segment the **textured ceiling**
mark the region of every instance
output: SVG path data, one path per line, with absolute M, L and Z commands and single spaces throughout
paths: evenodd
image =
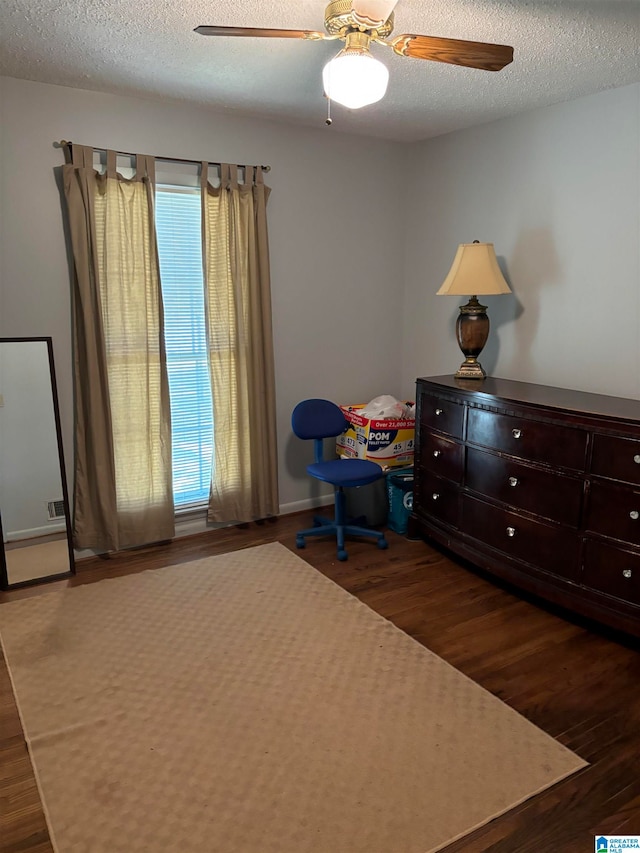
M 257 116 L 307 126 L 323 127 L 327 112 L 321 84 L 322 65 L 343 45 L 339 42 L 204 37 L 192 32 L 195 25 L 206 24 L 323 30 L 323 0 L 173 0 L 1 0 L 0 5 L 0 74 L 78 88 L 136 96 L 185 100 L 220 111 Z M 371 50 L 389 66 L 390 82 L 386 97 L 379 103 L 354 112 L 333 104 L 333 129 L 401 141 L 414 141 L 493 120 L 529 109 L 640 81 L 640 0 L 398 0 L 394 34 L 411 33 L 513 45 L 515 62 L 499 72 L 487 72 L 397 56 L 380 45 Z

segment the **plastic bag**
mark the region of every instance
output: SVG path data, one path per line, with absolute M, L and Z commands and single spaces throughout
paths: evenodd
M 381 395 L 370 401 L 359 413 L 363 416 L 370 419 L 406 419 L 413 416 L 409 406 L 390 395 Z

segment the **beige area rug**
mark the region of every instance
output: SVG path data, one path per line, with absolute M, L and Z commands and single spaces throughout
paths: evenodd
M 586 765 L 584 761 L 277 543 L 0 605 L 0 632 L 56 851 L 63 853 L 423 853 L 438 849 Z

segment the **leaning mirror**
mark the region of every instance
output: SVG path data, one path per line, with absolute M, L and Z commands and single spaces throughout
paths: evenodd
M 0 588 L 4 589 L 67 576 L 75 572 L 71 536 L 69 506 L 60 425 L 52 342 L 50 337 L 35 338 L 0 338 L 0 522 L 3 546 L 0 558 Z

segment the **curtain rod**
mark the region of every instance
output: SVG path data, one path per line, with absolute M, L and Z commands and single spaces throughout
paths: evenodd
M 171 162 L 185 163 L 199 165 L 203 161 L 189 159 L 172 157 L 154 156 L 154 159 Z M 62 140 L 57 144 L 61 147 L 67 147 L 71 149 L 74 143 L 66 140 Z M 129 157 L 134 157 L 137 155 L 131 152 L 115 151 L 117 155 Z M 260 167 L 263 171 L 268 172 L 272 169 L 270 165 L 263 165 Z M 106 152 L 106 148 L 93 147 L 93 151 L 102 151 Z M 237 164 L 239 168 L 249 168 L 249 166 L 242 164 Z M 209 161 L 211 165 L 222 165 L 219 163 Z

